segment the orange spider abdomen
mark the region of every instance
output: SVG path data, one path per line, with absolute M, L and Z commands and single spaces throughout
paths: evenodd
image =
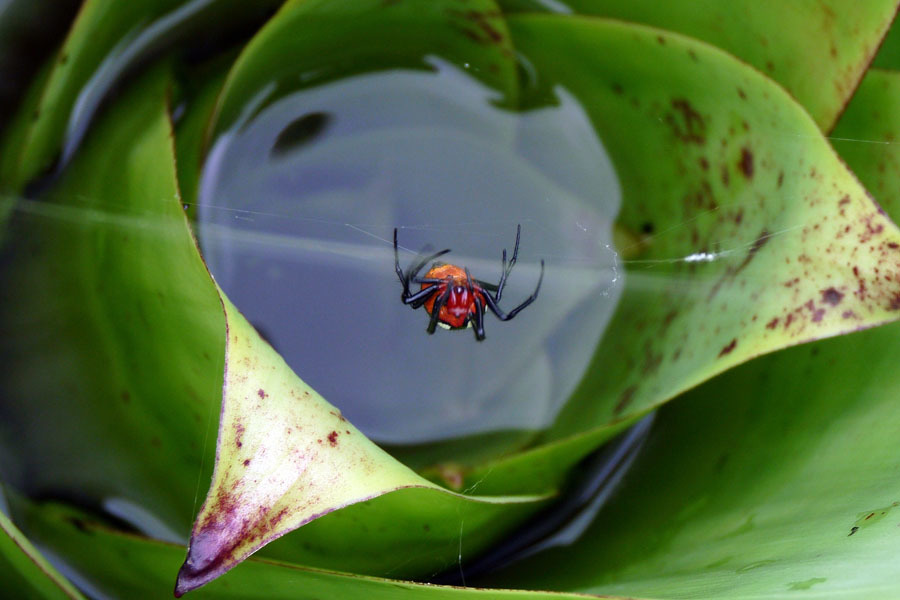
M 453 329 L 459 329 L 469 325 L 469 316 L 476 314 L 476 296 L 480 299 L 483 307 L 485 302 L 483 293 L 479 286 L 472 284 L 472 294 L 469 290 L 469 281 L 464 269 L 448 264 L 433 266 L 425 275 L 424 279 L 442 279 L 443 283 L 421 283 L 421 290 L 436 285 L 442 289 L 434 294 L 424 303 L 424 307 L 428 314 L 432 314 L 435 302 L 449 288 L 449 294 L 445 303 L 440 309 L 438 316 L 438 321 Z

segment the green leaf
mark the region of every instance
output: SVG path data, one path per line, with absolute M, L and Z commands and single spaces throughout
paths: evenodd
M 773 82 L 722 52 L 682 37 L 647 28 L 596 19 L 540 16 L 509 19 L 515 45 L 540 74 L 534 98 L 547 102 L 553 85 L 563 85 L 583 103 L 612 155 L 626 195 L 618 224 L 633 232 L 655 231 L 626 275 L 626 293 L 584 381 L 550 433 L 551 439 L 636 415 L 740 362 L 778 348 L 897 319 L 897 283 L 875 275 L 900 266 L 900 233 L 847 170 L 804 110 Z M 690 260 L 711 255 L 712 261 Z M 557 56 L 579 57 L 563 62 Z
M 185 73 L 175 75 L 182 86 L 181 101 L 186 111 L 175 127 L 178 183 L 182 201 L 189 215 L 195 215 L 200 176 L 206 150 L 207 136 L 215 104 L 222 89 L 226 75 L 235 57 L 233 51 L 226 54 L 198 67 L 187 69 Z
M 540 497 L 506 497 L 470 499 L 451 493 L 419 476 L 368 440 L 333 407 L 295 376 L 283 360 L 221 293 L 225 307 L 227 332 L 225 379 L 214 476 L 207 499 L 196 519 L 187 559 L 178 576 L 177 596 L 206 583 L 226 572 L 265 544 L 313 520 L 345 506 L 390 493 L 409 494 L 409 488 L 422 488 L 431 494 L 415 493 L 424 509 L 415 517 L 421 524 L 445 522 L 449 516 L 460 514 L 462 504 L 471 503 L 469 518 L 479 524 L 472 539 L 481 539 L 482 549 L 488 538 L 496 537 L 509 528 L 508 519 L 497 518 L 497 505 L 529 503 L 539 507 Z M 366 517 L 366 526 L 405 518 L 391 511 Z M 437 533 L 419 525 L 416 537 L 436 542 Z M 447 558 L 438 552 L 426 561 L 432 568 Z M 451 496 L 452 502 L 427 501 L 430 494 Z M 379 536 L 386 552 L 390 536 Z M 345 555 L 340 563 L 346 567 L 348 561 Z M 459 538 L 455 529 L 449 535 Z M 480 510 L 481 516 L 471 514 Z
M 162 598 L 171 594 L 171 575 L 183 558 L 183 551 L 181 547 L 115 531 L 99 525 L 65 507 L 49 505 L 29 508 L 26 520 L 31 534 L 43 544 L 51 547 L 71 567 L 83 575 L 85 583 L 100 596 L 116 598 Z M 466 600 L 574 600 L 584 596 L 574 594 L 503 590 L 486 590 L 431 585 L 322 570 L 267 560 L 250 558 L 226 578 L 216 581 L 201 589 L 191 592 L 190 598 L 263 598 L 267 599 L 328 598 L 363 598 L 376 600 L 402 598 L 429 600 L 455 599 Z
M 7 515 L 0 511 L 0 578 L 3 582 L 4 594 L 19 598 L 40 598 L 51 599 L 60 598 L 79 599 L 84 598 L 42 555 L 11 521 Z
M 870 69 L 834 130 L 832 136 L 833 145 L 865 186 L 890 213 L 891 207 L 896 206 L 900 195 L 900 151 L 896 142 L 900 136 L 900 112 L 897 105 L 900 100 L 900 72 Z
M 59 157 L 65 142 L 74 147 L 80 134 L 73 126 L 85 127 L 92 112 L 98 107 L 107 86 L 150 54 L 200 31 L 208 33 L 211 24 L 224 29 L 239 21 L 253 18 L 268 7 L 277 6 L 281 0 L 248 3 L 237 0 L 134 0 L 127 2 L 108 0 L 87 0 L 82 6 L 64 43 L 49 65 L 46 77 L 37 78 L 31 89 L 29 101 L 24 102 L 14 119 L 12 129 L 16 132 L 0 144 L 0 154 L 6 158 L 0 163 L 0 182 L 17 192 L 33 178 L 44 174 Z
M 110 512 L 163 539 L 186 540 L 199 487 L 211 471 L 214 421 L 221 395 L 225 324 L 219 298 L 196 248 L 179 201 L 166 96 L 170 78 L 167 68 L 159 67 L 140 79 L 96 126 L 70 168 L 46 199 L 17 201 L 7 250 L 16 260 L 5 263 L 0 285 L 0 325 L 5 337 L 0 354 L 5 401 L 0 404 L 0 431 L 11 484 L 29 494 L 69 497 Z
M 900 31 L 896 19 L 883 40 L 882 45 L 873 61 L 871 66 L 880 69 L 896 69 L 900 68 Z
M 292 91 L 350 75 L 393 68 L 430 69 L 425 57 L 435 54 L 465 69 L 478 79 L 506 94 L 505 104 L 514 105 L 517 76 L 506 25 L 493 0 L 477 0 L 463 6 L 448 0 L 425 2 L 382 2 L 378 0 L 294 0 L 286 3 L 275 17 L 248 43 L 229 76 L 217 110 L 216 131 L 221 133 L 249 114 L 245 114 Z
M 897 319 L 898 290 L 894 282 L 875 274 L 899 268 L 898 231 L 841 162 L 805 111 L 772 81 L 720 51 L 690 39 L 639 26 L 583 17 L 517 16 L 508 21 L 517 50 L 538 74 L 533 88 L 521 93 L 525 106 L 554 102 L 554 86 L 562 86 L 582 103 L 612 156 L 625 194 L 618 225 L 639 243 L 619 250 L 628 256 L 624 296 L 586 375 L 543 442 L 532 450 L 463 471 L 463 485 L 479 480 L 481 490 L 533 492 L 557 485 L 565 471 L 597 446 L 654 407 L 738 363 L 779 348 Z
M 663 3 L 652 0 L 565 0 L 557 4 L 581 14 L 608 17 L 649 25 L 695 37 L 733 54 L 779 83 L 802 104 L 823 131 L 830 130 L 848 101 L 877 50 L 897 11 L 897 0 L 880 0 L 849 4 L 843 0 L 795 1 L 788 4 L 762 3 L 751 0 L 685 0 Z M 502 3 L 507 11 L 541 10 L 546 4 L 538 0 L 508 0 Z
M 900 594 L 895 558 L 900 550 L 897 528 L 900 517 L 897 483 L 900 473 L 894 444 L 900 425 L 896 396 L 900 382 L 895 365 L 900 346 L 900 326 L 894 324 L 793 349 L 755 360 L 717 378 L 661 409 L 645 449 L 610 503 L 577 544 L 541 553 L 493 579 L 490 583 L 586 592 L 672 598 L 705 597 L 725 598 L 792 597 L 889 598 Z

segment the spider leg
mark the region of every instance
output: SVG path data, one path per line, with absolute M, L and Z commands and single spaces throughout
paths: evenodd
M 498 288 L 498 285 L 481 280 L 477 279 L 473 279 L 475 283 L 485 290 L 492 292 L 497 292 Z
M 521 228 L 520 223 L 517 227 L 517 235 L 513 255 L 507 264 L 507 254 L 506 249 L 503 250 L 502 255 L 502 269 L 501 278 L 497 286 L 497 290 L 495 296 L 495 302 L 499 302 L 507 279 L 511 271 L 517 260 L 517 256 L 519 247 Z
M 476 309 L 475 314 L 468 317 L 470 322 L 472 322 L 475 335 L 477 341 L 482 341 L 485 337 L 484 332 L 483 321 L 484 307 L 481 300 L 474 290 L 473 279 L 469 271 L 468 267 L 465 268 L 467 287 L 467 291 L 473 299 Z
M 406 278 L 407 282 L 415 278 L 420 270 L 428 263 L 445 254 L 449 253 L 451 249 L 446 249 L 432 254 L 411 265 L 406 274 Z M 422 256 L 421 252 L 417 257 L 418 258 Z
M 440 311 L 444 306 L 449 296 L 450 290 L 449 285 L 442 294 L 436 299 L 432 309 L 430 320 L 427 329 L 427 334 L 434 334 Z
M 431 255 L 421 260 L 418 260 L 424 255 L 420 252 L 416 257 L 405 274 L 399 264 L 398 237 L 398 229 L 394 228 L 393 242 L 395 258 L 395 270 L 401 283 L 404 287 L 404 291 L 403 296 L 404 300 L 413 295 L 409 288 L 410 281 L 416 279 L 418 272 L 429 262 L 449 252 L 451 249 L 446 249 Z M 421 283 L 424 281 L 415 281 Z
M 484 305 L 479 297 L 475 295 L 476 314 L 469 318 L 474 321 L 474 328 L 475 336 L 477 341 L 482 341 L 485 339 L 484 326 Z
M 414 294 L 405 294 L 401 297 L 404 304 L 411 305 L 415 310 L 423 304 L 436 292 L 440 289 L 438 286 L 434 285 L 423 289 Z
M 404 292 L 408 291 L 408 282 L 399 264 L 398 239 L 398 232 L 397 228 L 394 228 L 393 235 L 393 244 L 395 259 L 395 269 L 398 276 L 400 280 L 404 287 Z
M 535 290 L 532 295 L 518 306 L 505 314 L 498 306 L 496 297 L 492 297 L 488 294 L 485 294 L 485 299 L 488 307 L 500 321 L 507 321 L 512 319 L 522 310 L 532 303 L 537 297 L 541 286 L 544 273 L 544 261 L 541 259 L 541 273 Z

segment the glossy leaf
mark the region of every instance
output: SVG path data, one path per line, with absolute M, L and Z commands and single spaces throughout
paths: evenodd
M 423 502 L 431 519 L 440 521 L 460 512 L 462 503 L 474 503 L 470 513 L 483 506 L 483 513 L 498 513 L 489 504 L 537 503 L 541 497 L 506 497 L 470 499 L 454 495 L 417 475 L 368 440 L 333 407 L 300 380 L 223 295 L 227 330 L 225 380 L 214 476 L 207 499 L 195 522 L 187 559 L 179 574 L 176 595 L 181 595 L 221 575 L 267 543 L 311 521 L 340 508 L 392 492 L 396 494 L 410 493 L 406 488 L 423 488 L 433 494 L 453 496 L 449 504 Z M 475 539 L 498 527 L 483 519 Z M 429 528 L 416 527 L 419 536 L 434 539 Z M 378 522 L 377 516 L 366 520 L 370 526 Z M 404 519 L 389 513 L 384 517 Z
M 54 599 L 60 598 L 79 599 L 84 598 L 41 554 L 4 513 L 0 511 L 0 578 L 3 582 L 4 594 L 14 597 L 23 598 L 27 597 Z
M 809 113 L 823 131 L 831 129 L 875 54 L 897 11 L 897 0 L 884 0 L 850 3 L 839 0 L 816 1 L 804 0 L 784 4 L 756 2 L 752 0 L 721 2 L 717 0 L 684 0 L 662 3 L 651 0 L 564 0 L 560 2 L 546 3 L 539 0 L 506 0 L 502 5 L 509 11 L 545 10 L 548 5 L 559 8 L 565 7 L 579 14 L 594 15 L 645 24 L 697 38 L 734 55 L 782 85 Z
M 4 400 L 0 407 L 4 451 L 10 459 L 3 471 L 12 485 L 30 494 L 73 497 L 114 514 L 163 539 L 186 540 L 199 484 L 211 473 L 216 408 L 220 403 L 224 344 L 224 321 L 218 296 L 194 244 L 179 199 L 166 95 L 170 80 L 167 69 L 160 67 L 139 81 L 95 128 L 66 174 L 48 197 L 38 200 L 16 199 L 9 239 L 0 295 L 0 327 L 4 338 L 0 375 L 4 384 Z
M 895 206 L 900 196 L 900 152 L 897 142 L 900 137 L 900 112 L 898 102 L 900 98 L 900 72 L 877 69 L 870 69 L 832 134 L 832 144 L 865 186 L 881 204 L 887 207 Z
M 67 564 L 83 575 L 85 585 L 99 595 L 117 598 L 162 598 L 171 595 L 171 574 L 183 558 L 183 549 L 178 546 L 122 533 L 100 526 L 79 514 L 58 506 L 30 507 L 26 518 L 30 533 L 44 544 L 54 547 Z M 402 598 L 429 600 L 456 599 L 465 600 L 493 599 L 502 600 L 574 600 L 585 596 L 575 594 L 446 587 L 322 570 L 268 560 L 251 558 L 228 576 L 190 593 L 189 598 L 255 598 L 278 599 L 355 598 L 387 599 Z
M 708 597 L 887 598 L 900 594 L 894 558 L 900 550 L 897 534 L 899 518 L 896 482 L 900 474 L 894 441 L 900 428 L 896 399 L 900 383 L 894 363 L 900 348 L 900 326 L 892 325 L 788 350 L 752 361 L 711 381 L 663 408 L 645 449 L 614 498 L 577 544 L 541 553 L 491 580 L 493 584 L 577 591 L 668 598 Z
M 547 17 L 519 17 L 509 20 L 515 43 L 540 75 L 537 97 L 543 100 L 552 85 L 564 85 L 584 103 L 613 156 L 626 195 L 619 224 L 633 231 L 654 230 L 626 278 L 626 296 L 594 359 L 593 376 L 587 378 L 551 432 L 552 438 L 637 413 L 738 363 L 770 350 L 897 319 L 896 284 L 875 274 L 900 267 L 900 233 L 841 162 L 803 109 L 769 80 L 721 52 L 680 37 L 609 21 Z M 551 58 L 559 55 L 583 57 L 563 63 Z
M 176 41 L 210 28 L 210 22 L 223 29 L 241 19 L 251 20 L 268 7 L 277 6 L 280 0 L 251 3 L 229 0 L 135 0 L 125 3 L 106 0 L 87 0 L 82 6 L 64 43 L 49 65 L 46 77 L 37 80 L 15 118 L 13 128 L 17 132 L 0 144 L 0 154 L 6 158 L 0 163 L 0 182 L 16 192 L 34 178 L 45 174 L 60 157 L 69 160 L 87 125 L 114 82 L 150 56 Z
M 877 274 L 896 271 L 900 259 L 898 231 L 843 164 L 802 108 L 770 80 L 726 54 L 690 39 L 647 28 L 597 19 L 545 16 L 517 16 L 509 19 L 514 45 L 538 75 L 533 88 L 521 95 L 526 105 L 553 102 L 553 86 L 563 86 L 583 103 L 613 157 L 625 194 L 619 225 L 640 242 L 619 251 L 628 255 L 624 297 L 581 385 L 544 441 L 552 444 L 472 469 L 464 474 L 492 491 L 513 486 L 519 493 L 543 489 L 590 450 L 637 416 L 739 362 L 783 347 L 897 319 L 896 283 Z M 531 468 L 548 477 L 519 478 L 520 473 Z M 556 56 L 579 57 L 561 63 Z
M 240 118 L 291 91 L 355 74 L 394 68 L 430 68 L 425 58 L 435 54 L 467 70 L 475 77 L 506 94 L 505 102 L 511 106 L 515 103 L 516 69 L 505 23 L 493 0 L 478 0 L 463 7 L 446 0 L 427 2 L 381 2 L 374 0 L 294 0 L 286 3 L 275 17 L 248 44 L 229 75 L 217 109 L 215 131 L 222 132 L 234 125 Z

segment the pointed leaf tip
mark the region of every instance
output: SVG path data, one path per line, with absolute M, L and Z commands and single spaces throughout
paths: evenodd
M 175 590 L 176 598 L 222 575 L 265 544 L 302 525 L 339 508 L 404 487 L 435 487 L 372 443 L 329 404 L 300 380 L 282 359 L 261 337 L 222 293 L 226 319 L 226 367 L 213 482 L 194 525 L 186 559 L 178 574 Z

